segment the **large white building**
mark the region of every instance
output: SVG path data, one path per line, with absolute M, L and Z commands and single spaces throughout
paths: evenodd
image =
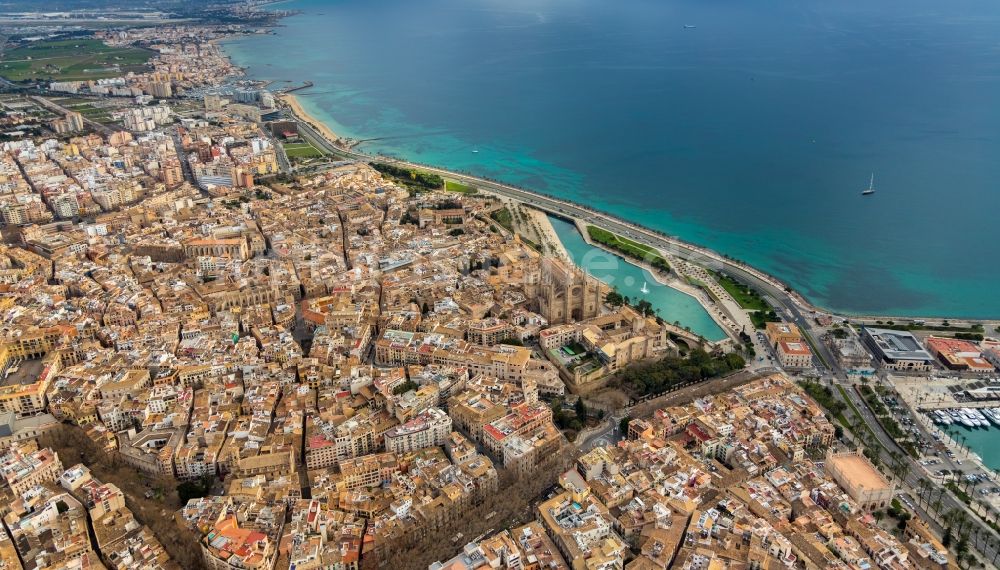
M 395 427 L 385 433 L 385 444 L 387 452 L 404 453 L 428 447 L 443 446 L 447 441 L 452 428 L 452 420 L 445 412 L 437 408 L 431 408 L 403 424 Z
M 934 357 L 922 347 L 914 335 L 910 332 L 876 328 L 862 327 L 861 334 L 861 340 L 873 353 L 877 359 L 886 369 L 904 371 L 930 371 L 934 365 Z

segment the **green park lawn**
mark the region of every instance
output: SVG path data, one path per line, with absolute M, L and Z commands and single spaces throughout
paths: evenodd
M 453 181 L 447 180 L 445 183 L 445 188 L 447 191 L 460 193 L 467 194 L 474 194 L 477 192 L 476 188 L 468 185 Z
M 761 296 L 754 290 L 728 276 L 713 272 L 712 275 L 716 280 L 745 310 L 768 311 L 772 309 Z
M 308 143 L 286 143 L 283 145 L 286 155 L 291 159 L 301 159 L 318 158 L 324 156 L 322 152 Z
M 651 247 L 595 226 L 587 226 L 588 235 L 593 241 L 601 244 L 626 256 L 648 262 L 652 266 L 662 270 L 669 270 L 669 265 L 660 253 L 655 249 Z

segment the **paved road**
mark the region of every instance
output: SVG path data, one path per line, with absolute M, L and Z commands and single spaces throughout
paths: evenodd
M 416 168 L 441 175 L 453 180 L 475 186 L 484 191 L 515 199 L 556 215 L 575 218 L 604 228 L 639 242 L 662 250 L 667 253 L 734 276 L 766 295 L 773 301 L 776 309 L 784 310 L 798 325 L 817 313 L 834 317 L 849 318 L 853 321 L 874 324 L 876 320 L 910 320 L 891 315 L 841 316 L 812 305 L 776 278 L 744 264 L 727 258 L 713 251 L 643 227 L 603 212 L 597 211 L 585 206 L 496 181 L 427 165 L 381 156 L 375 156 L 353 150 L 346 150 L 332 144 L 307 123 L 298 121 L 310 141 L 331 154 L 361 161 L 376 160 L 410 168 Z M 996 320 L 951 319 L 955 325 L 980 323 L 992 331 L 1000 322 Z M 824 359 L 833 366 L 832 356 L 824 347 L 816 346 Z M 927 321 L 942 317 L 926 317 Z
M 287 156 L 286 152 L 283 145 L 280 140 L 269 136 L 275 146 L 276 154 L 281 172 L 288 173 L 294 172 L 295 170 Z
M 588 435 L 583 441 L 576 444 L 579 449 L 585 453 L 595 448 L 613 444 L 621 440 L 626 434 L 619 433 L 619 423 L 621 418 L 612 414 L 605 418 L 603 428 L 595 432 Z
M 333 145 L 307 124 L 300 122 L 304 135 L 314 144 L 333 154 L 361 161 L 379 160 L 410 168 L 418 168 L 475 186 L 481 190 L 518 200 L 555 215 L 574 218 L 588 224 L 592 224 L 673 255 L 733 276 L 761 292 L 781 316 L 799 326 L 813 341 L 813 347 L 830 368 L 827 379 L 846 380 L 846 376 L 829 349 L 816 335 L 811 318 L 821 311 L 794 293 L 778 280 L 755 269 L 726 258 L 710 250 L 693 245 L 584 206 L 498 182 L 434 167 L 386 157 L 376 157 L 351 150 L 345 150 Z M 892 461 L 888 450 L 898 453 L 911 465 L 902 486 L 912 496 L 916 496 L 918 481 L 923 478 L 922 466 L 910 458 L 882 428 L 867 406 L 853 390 L 847 390 L 848 395 L 861 412 L 862 420 L 870 426 L 885 449 L 881 451 L 884 463 Z M 1000 544 L 1000 535 L 988 527 L 962 503 L 948 493 L 942 496 L 943 505 L 940 512 L 957 509 L 966 511 L 971 520 L 994 538 L 993 544 Z M 988 561 L 996 554 L 997 547 L 991 546 L 981 552 Z
M 885 432 L 867 404 L 851 386 L 847 385 L 844 390 L 850 401 L 861 414 L 861 418 L 873 431 L 881 445 L 880 456 L 884 464 L 893 464 L 891 453 L 896 452 L 909 466 L 905 478 L 900 485 L 902 491 L 915 498 L 920 490 L 919 483 L 921 479 L 931 479 L 920 464 L 908 455 L 889 434 Z M 976 525 L 984 532 L 993 539 L 980 550 L 981 556 L 987 561 L 992 560 L 1000 551 L 1000 535 L 983 522 L 969 507 L 957 499 L 950 493 L 944 493 L 941 498 L 942 503 L 938 513 L 942 514 L 953 510 L 964 511 L 971 523 Z M 944 531 L 936 519 L 929 517 L 927 512 L 924 512 L 924 520 L 936 527 L 939 532 Z M 853 412 L 849 406 L 847 414 L 852 416 Z
M 667 253 L 728 274 L 738 278 L 770 298 L 776 307 L 802 328 L 810 331 L 804 314 L 815 311 L 796 295 L 791 294 L 781 282 L 759 271 L 728 259 L 717 253 L 631 223 L 611 215 L 577 204 L 495 181 L 438 168 L 381 156 L 377 157 L 351 150 L 346 150 L 333 145 L 308 124 L 300 121 L 302 133 L 313 144 L 332 154 L 363 161 L 378 160 L 410 168 L 417 168 L 444 176 L 457 181 L 475 186 L 481 190 L 517 200 L 558 216 L 574 218 L 588 224 L 598 225 L 608 230 Z
M 46 98 L 38 96 L 32 96 L 31 99 L 42 106 L 48 108 L 49 110 L 66 115 L 72 111 Z M 114 131 L 108 127 L 85 117 L 83 117 L 83 123 L 100 133 L 106 136 L 112 134 Z

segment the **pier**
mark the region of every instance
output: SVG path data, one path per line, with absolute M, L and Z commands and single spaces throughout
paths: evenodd
M 288 94 L 310 88 L 314 86 L 314 82 L 306 80 L 303 84 L 296 86 L 290 86 L 279 89 L 275 92 L 278 94 Z

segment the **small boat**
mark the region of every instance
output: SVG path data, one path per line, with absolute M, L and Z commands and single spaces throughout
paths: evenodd
M 694 29 L 698 26 L 694 25 L 683 25 L 684 29 Z
M 472 153 L 479 153 L 479 150 L 478 149 L 474 149 L 473 148 Z
M 872 173 L 870 181 L 870 184 L 868 188 L 862 191 L 862 195 L 864 196 L 871 195 L 875 193 L 875 190 L 873 185 L 874 177 L 874 173 Z
M 642 288 L 639 290 L 644 294 L 648 294 L 650 291 L 648 287 L 647 282 L 644 281 Z

